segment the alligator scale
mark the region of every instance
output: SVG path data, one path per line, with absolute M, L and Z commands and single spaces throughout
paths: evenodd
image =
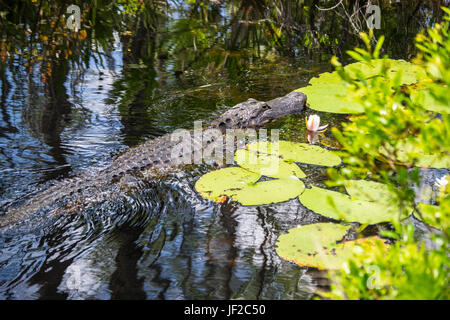
M 114 200 L 114 194 L 110 187 L 114 185 L 131 185 L 142 177 L 148 177 L 157 174 L 163 174 L 166 169 L 179 165 L 172 152 L 177 143 L 169 133 L 161 137 L 147 141 L 135 147 L 129 149 L 117 157 L 109 166 L 94 170 L 88 170 L 68 179 L 56 182 L 52 186 L 9 208 L 0 218 L 0 229 L 3 230 L 15 225 L 36 213 L 41 212 L 53 215 L 66 211 L 71 208 L 82 207 L 93 201 Z M 304 109 L 306 102 L 306 96 L 299 92 L 292 92 L 284 96 L 265 102 L 250 99 L 231 108 L 210 124 L 207 128 L 215 129 L 223 134 L 228 129 L 234 129 L 257 128 L 285 115 L 299 113 Z M 214 139 L 203 139 L 197 142 L 193 133 L 192 148 L 178 156 L 191 158 L 200 149 L 211 148 L 211 144 L 214 144 Z

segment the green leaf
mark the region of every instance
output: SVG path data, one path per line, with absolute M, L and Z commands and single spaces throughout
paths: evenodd
M 411 157 L 414 156 L 415 160 L 414 165 L 418 167 L 431 168 L 450 168 L 450 156 L 444 153 L 438 154 L 423 154 L 422 148 L 414 146 L 414 144 L 404 140 L 400 140 L 393 151 L 389 152 L 382 148 L 379 149 L 380 154 L 387 156 L 390 154 L 394 154 L 398 162 L 404 164 L 411 164 Z
M 259 182 L 254 185 L 247 186 L 231 194 L 233 200 L 247 206 L 269 204 L 287 201 L 295 198 L 301 194 L 305 189 L 304 182 L 294 177 L 292 178 L 279 179 Z
M 277 254 L 284 259 L 295 263 L 300 266 L 314 267 L 320 269 L 338 269 L 342 267 L 343 263 L 352 257 L 357 249 L 367 250 L 377 242 L 382 240 L 377 237 L 373 237 L 342 243 L 337 244 L 347 233 L 351 227 L 333 223 L 319 223 L 301 226 L 289 230 L 288 233 L 280 236 L 277 241 Z
M 411 99 L 414 103 L 422 105 L 425 109 L 435 112 L 444 113 L 450 113 L 450 105 L 441 103 L 442 102 L 438 101 L 431 95 L 429 90 L 423 89 L 422 90 L 414 91 L 411 94 Z
M 384 184 L 376 182 L 363 180 L 348 180 L 343 183 L 348 194 L 354 199 L 369 201 L 378 201 L 387 202 L 391 197 L 388 187 Z
M 309 107 L 315 110 L 326 112 L 352 114 L 356 114 L 364 112 L 363 106 L 359 103 L 354 101 L 347 93 L 348 84 L 342 80 L 337 71 L 330 73 L 326 72 L 321 74 L 317 77 L 311 79 L 308 86 L 295 90 L 307 94 Z M 381 59 L 374 59 L 370 63 L 364 62 L 359 62 L 347 65 L 343 68 L 353 80 L 366 80 L 379 75 L 385 62 L 389 65 L 388 81 L 391 81 L 400 74 L 399 80 L 400 84 L 405 85 L 416 83 L 420 80 L 427 78 L 418 66 L 403 60 Z M 355 51 L 353 54 L 359 56 Z
M 200 195 L 207 199 L 214 200 L 218 197 L 223 195 L 230 196 L 240 189 L 241 189 L 249 184 L 253 184 L 260 179 L 261 175 L 253 172 L 251 172 L 239 167 L 230 167 L 209 172 L 204 175 L 196 182 L 195 187 L 196 191 L 200 193 Z
M 287 162 L 294 162 L 331 167 L 339 165 L 341 161 L 340 157 L 334 152 L 314 145 L 285 141 L 282 140 L 275 144 L 268 142 L 255 142 L 248 145 L 248 150 L 251 152 L 257 152 L 260 154 L 266 154 L 274 156 L 278 155 L 283 160 Z
M 306 94 L 309 107 L 317 111 L 337 113 L 353 114 L 364 113 L 364 108 L 359 103 L 351 101 L 350 102 L 346 96 L 347 90 L 346 84 L 339 84 L 330 82 L 326 85 L 315 85 L 297 89 L 296 91 Z M 331 81 L 337 81 L 336 79 Z
M 258 154 L 254 152 L 246 150 L 238 150 L 235 155 L 235 160 L 238 165 L 250 171 L 266 176 L 276 178 L 285 178 L 289 177 L 294 176 L 298 178 L 305 178 L 306 176 L 304 172 L 294 163 L 288 163 L 284 161 L 278 157 L 272 155 L 264 154 Z
M 388 203 L 353 199 L 342 193 L 337 192 L 313 186 L 311 189 L 306 189 L 299 197 L 300 202 L 309 209 L 321 215 L 338 220 L 350 222 L 358 222 L 362 224 L 374 224 L 392 221 L 399 216 L 400 210 Z
M 417 207 L 420 213 L 414 212 L 414 216 L 418 219 L 431 226 L 440 230 L 442 226 L 441 221 L 442 217 L 441 210 L 442 210 L 439 206 L 421 203 L 419 203 Z

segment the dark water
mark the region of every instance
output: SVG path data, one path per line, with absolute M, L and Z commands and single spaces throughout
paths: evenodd
M 207 169 L 199 167 L 174 173 L 164 178 L 142 182 L 137 192 L 118 194 L 116 203 L 106 203 L 85 211 L 79 210 L 51 219 L 42 219 L 36 224 L 32 221 L 0 235 L 0 299 L 311 299 L 323 275 L 309 268 L 302 268 L 281 260 L 275 252 L 275 241 L 280 234 L 297 225 L 327 220 L 303 207 L 296 199 L 280 204 L 246 207 L 230 203 L 215 205 L 201 199 L 192 188 L 195 182 Z M 38 70 L 28 74 L 20 59 L 6 67 L 1 80 L 0 151 L 0 205 L 5 207 L 48 185 L 53 181 L 109 164 L 114 156 L 129 147 L 180 128 L 191 128 L 194 120 L 210 120 L 224 110 L 251 97 L 261 100 L 269 100 L 305 85 L 313 75 L 329 70 L 329 52 L 318 50 L 313 53 L 305 51 L 287 56 L 271 49 L 255 54 L 240 50 L 230 51 L 230 58 L 210 59 L 179 71 L 179 60 L 161 54 L 129 56 L 122 40 L 115 36 L 113 47 L 100 64 L 92 58 L 88 68 L 61 62 L 54 84 L 42 82 Z M 281 138 L 307 143 L 303 115 L 282 118 L 270 127 L 281 129 Z M 308 176 L 304 182 L 318 184 L 325 178 L 323 169 L 312 166 L 301 166 Z M 324 122 L 337 126 L 345 117 L 320 114 Z M 335 144 L 330 132 L 320 139 L 326 146 Z M 170 39 L 180 35 L 168 32 L 162 36 Z M 169 22 L 173 24 L 178 21 L 175 13 Z M 211 50 L 204 55 L 213 55 L 215 51 Z

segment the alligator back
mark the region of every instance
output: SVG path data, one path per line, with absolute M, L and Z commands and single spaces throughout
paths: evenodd
M 72 178 L 60 181 L 24 201 L 20 204 L 12 206 L 6 209 L 6 214 L 0 216 L 0 229 L 4 229 L 14 225 L 36 213 L 40 212 L 45 215 L 55 215 L 76 210 L 81 210 L 91 205 L 107 200 L 115 200 L 118 191 L 132 189 L 140 180 L 152 177 L 164 175 L 169 171 L 180 166 L 193 163 L 198 164 L 216 160 L 218 150 L 221 164 L 225 155 L 223 135 L 228 129 L 256 127 L 287 114 L 301 112 L 306 102 L 306 96 L 298 92 L 292 92 L 283 97 L 266 102 L 250 99 L 231 108 L 213 122 L 204 130 L 191 131 L 183 130 L 154 139 L 149 140 L 118 155 L 109 166 L 85 171 Z

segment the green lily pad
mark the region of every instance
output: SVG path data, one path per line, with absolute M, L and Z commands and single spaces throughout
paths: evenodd
M 301 226 L 289 230 L 287 234 L 283 234 L 278 238 L 276 251 L 279 256 L 284 259 L 295 263 L 300 266 L 306 266 L 321 269 L 337 269 L 341 268 L 343 263 L 349 259 L 354 255 L 357 248 L 364 250 L 373 246 L 382 239 L 377 237 L 373 237 L 351 241 L 347 241 L 344 243 L 338 243 L 347 233 L 351 227 L 333 223 L 318 223 L 309 225 Z
M 232 199 L 246 206 L 269 204 L 287 201 L 295 198 L 301 194 L 305 189 L 303 182 L 295 177 L 290 178 L 280 179 L 259 182 L 255 184 L 247 186 L 239 190 L 237 190 L 231 195 Z
M 387 186 L 384 184 L 372 181 L 360 180 L 348 180 L 343 183 L 348 194 L 354 199 L 369 201 L 388 201 L 391 196 Z
M 294 163 L 289 163 L 284 161 L 278 157 L 272 155 L 264 154 L 259 154 L 246 150 L 238 150 L 235 155 L 235 160 L 237 164 L 241 167 L 253 172 L 258 173 L 265 176 L 276 178 L 285 178 L 289 177 L 294 176 L 298 178 L 305 178 L 306 176 L 304 172 Z
M 348 86 L 346 82 L 342 80 L 336 71 L 329 73 L 330 72 L 323 73 L 318 76 L 311 79 L 308 86 L 295 90 L 307 94 L 309 107 L 315 110 L 319 111 L 335 113 L 356 114 L 364 112 L 364 107 L 360 104 L 351 100 L 347 94 Z M 390 73 L 387 78 L 391 79 L 401 71 L 401 84 L 406 85 L 416 83 L 426 77 L 421 68 L 413 64 L 403 60 L 397 60 L 387 59 L 390 66 Z M 378 75 L 383 63 L 382 59 L 370 61 L 372 63 L 359 62 L 347 65 L 344 68 L 354 80 L 358 79 L 357 73 L 363 74 L 366 80 Z
M 310 108 L 319 111 L 346 114 L 358 114 L 364 112 L 364 108 L 361 104 L 349 100 L 347 96 L 347 87 L 345 83 L 340 84 L 331 83 L 324 85 L 316 85 L 308 86 L 295 90 L 306 94 L 308 104 Z
M 288 178 L 257 182 L 262 175 L 249 171 L 239 167 L 230 167 L 210 172 L 204 175 L 196 182 L 195 187 L 196 191 L 202 196 L 207 199 L 218 201 L 223 196 L 231 197 L 233 201 L 236 201 L 247 206 L 268 204 L 286 201 L 298 197 L 305 189 L 303 182 L 293 175 Z
M 200 193 L 201 196 L 208 199 L 214 200 L 218 197 L 223 195 L 230 196 L 235 193 L 236 190 L 239 190 L 248 185 L 254 184 L 260 179 L 261 175 L 244 169 L 239 167 L 229 167 L 209 172 L 204 175 L 196 182 L 195 187 L 196 191 Z
M 450 155 L 444 153 L 440 154 L 423 154 L 422 150 L 416 147 L 411 143 L 404 141 L 399 141 L 395 148 L 395 153 L 397 159 L 399 163 L 407 164 L 411 164 L 408 158 L 408 154 L 416 156 L 416 162 L 413 164 L 418 167 L 431 168 L 450 168 Z M 379 153 L 385 156 L 389 154 L 384 148 L 380 148 Z M 394 152 L 394 151 L 391 151 L 391 155 Z
M 353 199 L 342 193 L 329 190 L 313 186 L 311 189 L 306 189 L 299 197 L 300 202 L 309 209 L 324 216 L 338 220 L 343 220 L 349 222 L 358 222 L 362 224 L 374 224 L 391 221 L 398 216 L 400 211 L 396 208 L 388 203 Z
M 440 222 L 442 218 L 441 209 L 439 206 L 421 203 L 419 203 L 417 207 L 420 213 L 414 212 L 414 216 L 418 219 L 427 224 L 435 228 L 439 229 L 443 226 Z
M 390 71 L 389 78 L 392 79 L 396 76 L 398 72 L 401 72 L 401 84 L 407 85 L 415 83 L 426 78 L 426 74 L 424 72 L 419 66 L 403 60 L 385 59 L 389 64 Z M 367 79 L 377 75 L 381 70 L 383 62 L 383 59 L 377 59 L 370 62 L 371 63 L 359 62 L 350 64 L 344 67 L 345 70 L 350 73 L 350 76 L 355 79 L 357 79 L 356 72 L 361 72 L 365 77 Z
M 446 105 L 437 100 L 430 94 L 429 90 L 423 89 L 424 90 L 413 91 L 411 94 L 411 100 L 415 103 L 419 103 L 424 106 L 425 109 L 435 112 L 444 113 L 448 114 L 449 112 L 450 114 L 450 105 Z
M 248 145 L 248 150 L 252 152 L 257 152 L 261 154 L 278 155 L 283 160 L 287 162 L 296 162 L 324 166 L 336 166 L 341 163 L 341 159 L 335 152 L 322 148 L 318 146 L 301 143 L 298 143 L 286 141 L 280 141 L 274 145 L 270 142 L 255 142 Z

